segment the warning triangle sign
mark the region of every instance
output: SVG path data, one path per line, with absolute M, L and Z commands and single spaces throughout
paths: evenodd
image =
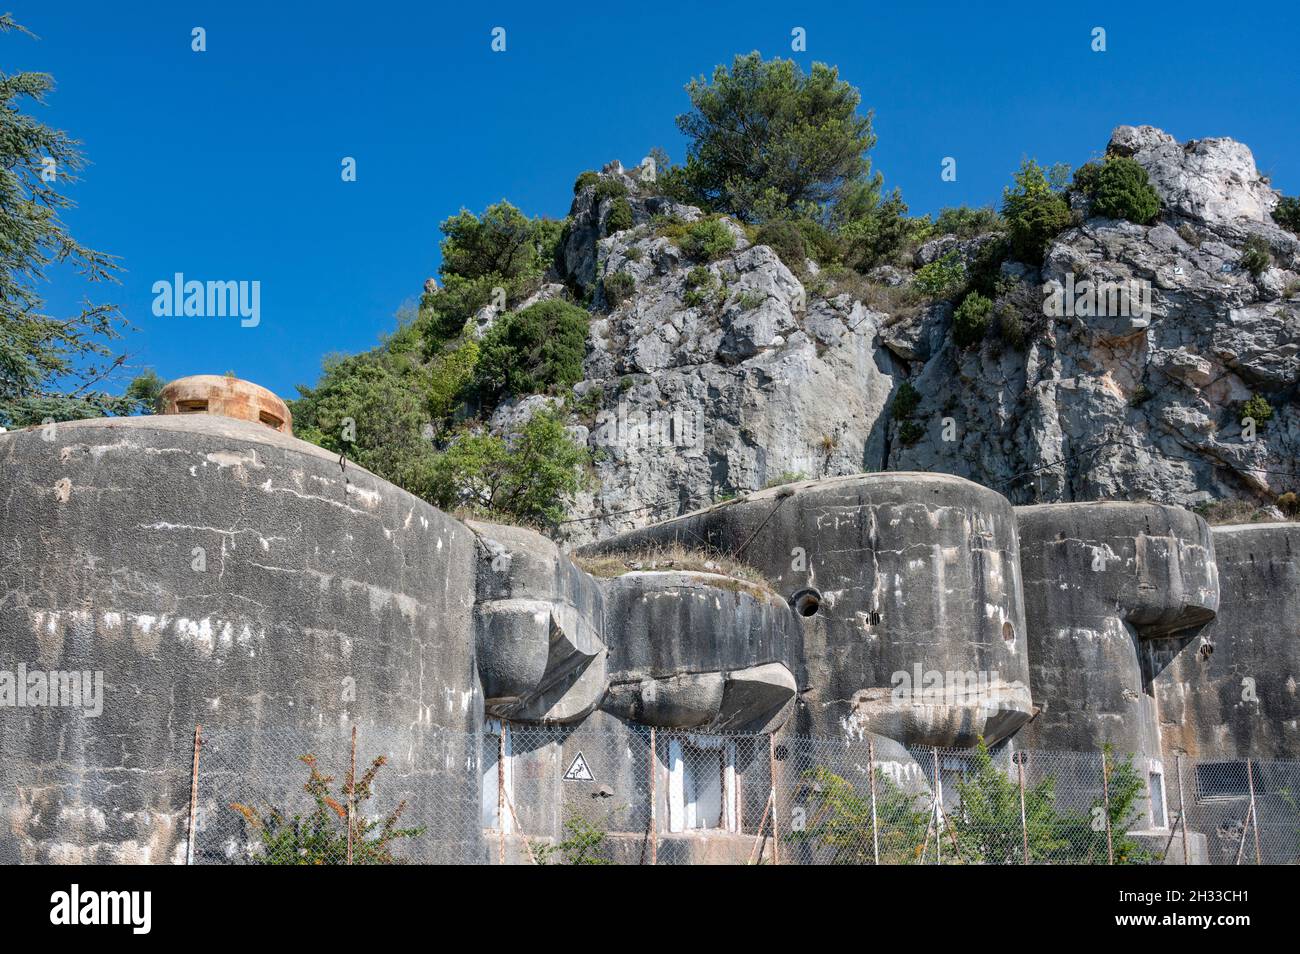
M 579 752 L 564 775 L 562 780 L 569 781 L 579 781 L 590 782 L 595 780 L 582 753 Z

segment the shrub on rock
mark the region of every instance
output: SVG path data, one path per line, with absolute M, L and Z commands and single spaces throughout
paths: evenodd
M 1049 178 L 1048 172 L 1032 160 L 1026 160 L 1015 176 L 1015 186 L 1005 189 L 1002 213 L 1007 222 L 1011 251 L 1018 260 L 1034 265 L 1041 264 L 1045 252 L 1052 239 L 1071 224 L 1072 218 L 1070 207 L 1057 186 Z
M 611 235 L 617 232 L 632 228 L 633 224 L 633 215 L 631 207 L 627 199 L 623 197 L 616 197 L 613 201 L 606 219 L 605 228 L 606 235 Z
M 569 387 L 582 379 L 582 366 L 590 317 L 587 311 L 561 299 L 551 299 L 505 315 L 496 321 L 482 341 L 475 383 L 489 398 L 507 394 L 523 395 L 542 392 L 554 387 Z
M 684 229 L 680 244 L 683 251 L 691 258 L 707 262 L 715 260 L 735 249 L 735 237 L 721 220 L 710 218 L 691 223 Z
M 1109 218 L 1122 219 L 1145 225 L 1153 221 L 1159 213 L 1160 203 L 1158 195 L 1151 185 L 1145 168 L 1130 157 L 1114 157 L 1106 160 L 1091 180 L 1089 194 L 1092 200 L 1092 210 L 1095 214 Z
M 635 290 L 636 284 L 635 280 L 631 274 L 624 272 L 615 272 L 604 277 L 603 282 L 604 296 L 610 307 L 615 307 L 630 297 Z
M 787 219 L 780 219 L 763 223 L 757 230 L 754 237 L 755 244 L 765 245 L 771 248 L 791 271 L 798 275 L 803 274 L 808 256 L 803 232 L 795 222 Z
M 1242 255 L 1239 261 L 1240 266 L 1250 272 L 1253 276 L 1258 277 L 1271 266 L 1272 262 L 1271 250 L 1268 242 L 1263 237 L 1256 235 L 1251 235 L 1245 241 Z
M 1292 197 L 1282 197 L 1272 213 L 1272 217 L 1277 224 L 1296 234 L 1300 234 L 1300 198 Z
M 970 348 L 983 340 L 989 328 L 993 302 L 977 292 L 971 292 L 962 301 L 954 313 L 952 327 L 953 341 L 962 349 Z

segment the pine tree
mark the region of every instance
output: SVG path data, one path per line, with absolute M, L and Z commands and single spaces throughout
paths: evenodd
M 79 142 L 19 111 L 24 98 L 41 106 L 55 85 L 51 75 L 36 72 L 0 73 L 0 426 L 22 426 L 47 420 L 65 420 L 144 410 L 156 397 L 160 382 L 150 374 L 136 380 L 124 396 L 112 396 L 97 388 L 125 359 L 113 353 L 107 343 L 120 336 L 124 323 L 116 305 L 85 303 L 79 313 L 66 317 L 47 315 L 38 287 L 50 265 L 71 265 L 90 282 L 112 281 L 118 268 L 112 256 L 85 246 L 72 237 L 59 214 L 75 204 L 59 189 L 74 181 L 86 163 Z M 0 16 L 0 34 L 32 34 L 6 14 Z

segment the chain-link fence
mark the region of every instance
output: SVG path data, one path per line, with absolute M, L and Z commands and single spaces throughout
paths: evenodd
M 436 729 L 368 730 L 363 731 L 245 730 L 198 731 L 193 774 L 191 830 L 187 859 L 194 864 L 388 864 L 418 861 L 460 863 L 481 861 L 482 829 L 478 809 L 478 746 L 468 733 Z
M 1171 798 L 1175 807 L 1173 823 L 1176 838 L 1188 833 L 1199 833 L 1205 837 L 1205 861 L 1212 864 L 1300 864 L 1300 761 L 1208 760 L 1177 759 L 1168 767 L 1171 773 Z M 1179 805 L 1186 819 L 1186 826 L 1178 825 Z
M 1170 760 L 1106 753 L 909 748 L 881 739 L 840 739 L 669 731 L 607 720 L 601 726 L 541 726 L 489 720 L 482 734 L 447 730 L 206 732 L 196 750 L 188 857 L 191 863 L 346 864 L 421 862 L 520 864 L 1275 864 L 1300 862 L 1300 762 Z

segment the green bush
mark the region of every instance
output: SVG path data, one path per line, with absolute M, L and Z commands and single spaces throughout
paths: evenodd
M 247 804 L 231 803 L 231 809 L 239 813 L 258 836 L 263 850 L 257 857 L 257 864 L 277 866 L 318 865 L 384 865 L 400 863 L 392 852 L 393 842 L 421 836 L 426 828 L 396 828 L 407 802 L 402 801 L 387 816 L 368 819 L 362 805 L 371 798 L 375 777 L 387 761 L 385 756 L 378 756 L 360 779 L 350 778 L 339 786 L 337 798 L 330 794 L 330 785 L 335 779 L 319 772 L 316 756 L 308 754 L 299 758 L 309 769 L 309 778 L 303 788 L 315 803 L 309 814 L 289 817 L 278 808 L 271 806 L 260 809 Z
M 488 276 L 509 280 L 531 272 L 540 273 L 551 262 L 551 253 L 562 229 L 562 222 L 530 219 L 508 202 L 503 201 L 487 208 L 481 217 L 465 210 L 441 223 L 440 228 L 445 237 L 441 243 L 442 261 L 440 273 L 448 285 L 454 277 L 470 280 Z
M 1203 502 L 1194 506 L 1194 512 L 1201 516 L 1210 526 L 1216 526 L 1265 521 L 1271 519 L 1270 514 L 1262 508 L 1257 500 L 1230 499 L 1232 498 Z
M 966 296 L 954 312 L 952 327 L 953 341 L 962 349 L 970 348 L 983 340 L 989 328 L 993 302 L 979 293 L 973 291 Z
M 573 190 L 575 195 L 579 193 L 585 188 L 596 185 L 600 182 L 600 177 L 598 173 L 594 171 L 589 170 L 581 173 L 577 178 L 574 184 Z
M 476 375 L 476 385 L 485 396 L 496 397 L 506 394 L 524 395 L 572 385 L 582 379 L 582 366 L 590 317 L 585 310 L 560 299 L 550 299 L 500 317 L 483 338 Z
M 985 233 L 1005 230 L 1006 224 L 1000 213 L 990 207 L 973 208 L 965 205 L 957 207 L 942 208 L 933 225 L 932 232 L 936 235 L 954 235 L 960 238 L 971 238 Z
M 605 396 L 603 387 L 599 385 L 593 385 L 580 396 L 576 396 L 565 401 L 565 408 L 584 421 L 588 426 L 592 425 L 603 405 Z
M 1246 240 L 1243 247 L 1243 252 L 1239 260 L 1240 266 L 1250 272 L 1253 276 L 1257 277 L 1270 267 L 1272 263 L 1271 249 L 1268 242 L 1260 235 L 1251 235 Z
M 769 489 L 787 484 L 804 482 L 810 479 L 806 473 L 799 471 L 784 471 L 765 481 L 762 489 Z
M 610 235 L 633 227 L 633 214 L 631 206 L 627 199 L 623 197 L 616 197 L 611 204 L 610 210 L 607 216 L 605 224 L 605 234 Z
M 921 398 L 920 394 L 911 382 L 904 381 L 897 390 L 892 407 L 893 416 L 897 419 L 909 418 L 919 405 Z
M 967 272 L 968 278 L 968 287 L 990 298 L 998 297 L 1003 277 L 1001 267 L 1011 253 L 1010 241 L 1004 236 L 997 236 L 982 243 L 976 251 Z
M 1112 157 L 1105 160 L 1093 176 L 1087 177 L 1093 213 L 1107 218 L 1124 219 L 1139 224 L 1149 224 L 1159 215 L 1160 203 L 1158 195 L 1151 185 L 1145 168 L 1130 157 Z
M 919 422 L 912 420 L 911 416 L 920 404 L 921 396 L 919 392 L 910 382 L 904 381 L 898 388 L 892 404 L 892 416 L 900 422 L 897 433 L 900 443 L 909 447 L 918 442 L 924 435 L 924 427 Z
M 613 198 L 624 198 L 629 194 L 626 186 L 619 178 L 600 178 L 596 185 L 595 198 L 598 203 Z
M 631 274 L 624 272 L 615 272 L 604 277 L 603 284 L 605 299 L 610 306 L 614 307 L 626 300 L 634 293 L 636 285 L 635 280 Z
M 426 406 L 433 422 L 441 422 L 450 417 L 473 380 L 480 353 L 479 343 L 471 338 L 455 348 L 444 350 L 429 363 L 426 388 Z
M 759 226 L 754 237 L 754 244 L 770 246 L 789 270 L 799 276 L 804 274 L 808 256 L 803 233 L 796 223 L 787 219 L 768 221 Z
M 1075 170 L 1068 192 L 1074 193 L 1091 198 L 1095 194 L 1103 163 L 1098 161 L 1089 161 Z
M 1294 197 L 1282 197 L 1272 213 L 1272 217 L 1277 224 L 1293 233 L 1300 234 L 1300 198 Z
M 683 230 L 680 246 L 689 257 L 701 261 L 709 262 L 721 257 L 735 248 L 735 237 L 721 220 L 714 218 L 705 218 L 689 224 Z
M 803 237 L 806 256 L 822 266 L 837 262 L 841 256 L 840 240 L 832 230 L 818 221 L 808 218 L 800 218 L 795 222 Z
M 466 324 L 473 316 L 493 299 L 493 288 L 504 287 L 509 301 L 511 287 L 514 283 L 491 274 L 465 280 L 456 275 L 435 293 L 424 297 L 417 322 L 426 346 L 426 353 L 435 355 L 444 343 L 459 336 L 464 332 Z
M 871 211 L 845 222 L 840 229 L 845 264 L 863 273 L 879 265 L 893 262 L 908 242 L 913 239 L 917 226 L 916 221 L 908 217 L 908 207 L 896 191 Z
M 1018 309 L 1006 303 L 997 309 L 998 322 L 998 333 L 1003 342 L 1017 350 L 1023 350 L 1028 337 L 1028 331 L 1024 318 Z
M 437 459 L 430 474 L 431 502 L 446 510 L 466 509 L 477 515 L 523 521 L 553 528 L 564 516 L 565 502 L 583 486 L 583 466 L 589 462 L 588 452 L 573 441 L 559 416 L 539 411 L 514 435 L 507 439 L 489 434 L 462 433 Z
M 834 864 L 914 864 L 935 861 L 936 837 L 941 838 L 943 859 L 965 864 L 1020 864 L 1027 853 L 1031 862 L 1106 864 L 1113 854 L 1115 864 L 1146 864 L 1155 859 L 1128 833 L 1141 821 L 1139 807 L 1147 788 L 1131 757 L 1115 759 L 1106 746 L 1107 796 L 1097 795 L 1087 810 L 1060 807 L 1055 776 L 1039 777 L 1020 786 L 1014 774 L 996 766 L 982 738 L 977 747 L 966 754 L 967 766 L 953 785 L 957 803 L 948 809 L 943 832 L 933 829 L 935 814 L 930 796 L 906 792 L 879 766 L 873 783 L 860 777 L 851 782 L 821 766 L 802 772 L 801 782 L 807 799 L 807 824 L 784 835 L 790 842 L 815 845 L 819 862 Z
M 860 780 L 857 785 L 821 765 L 801 773 L 802 789 L 808 793 L 807 824 L 783 836 L 794 844 L 807 844 L 819 849 L 818 858 L 828 864 L 857 866 L 875 863 L 878 857 L 881 864 L 917 864 L 921 858 L 921 845 L 930 838 L 929 828 L 933 813 L 924 796 L 907 792 L 881 767 L 875 767 L 874 791 L 868 788 L 869 782 Z
M 1261 427 L 1273 417 L 1274 410 L 1267 400 L 1261 395 L 1255 395 L 1241 404 L 1240 414 L 1243 419 L 1248 417 L 1254 420 L 1257 427 Z
M 430 395 L 458 394 L 464 386 L 462 371 L 455 362 L 426 364 L 421 359 L 419 338 L 410 323 L 404 323 L 384 345 L 365 353 L 345 357 L 333 355 L 326 359 L 322 376 L 315 388 L 299 386 L 300 398 L 291 403 L 295 436 L 335 453 L 345 453 L 353 462 L 420 497 L 427 491 L 422 482 L 435 451 L 425 432 L 436 420 Z
M 1275 502 L 1277 507 L 1286 516 L 1290 518 L 1295 518 L 1300 517 L 1300 497 L 1294 492 L 1287 492 L 1278 496 Z
M 556 844 L 536 843 L 532 849 L 538 865 L 562 864 L 567 865 L 609 865 L 614 863 L 601 856 L 606 833 L 578 814 L 572 814 L 563 825 L 564 839 Z
M 688 273 L 684 283 L 686 290 L 683 300 L 688 307 L 697 308 L 709 307 L 717 303 L 720 291 L 720 281 L 707 267 L 700 265 L 692 268 Z
M 919 269 L 914 278 L 914 283 L 919 290 L 930 298 L 945 299 L 954 295 L 962 288 L 966 280 L 966 271 L 965 266 L 957 252 L 953 251 Z
M 1063 177 L 1058 168 L 1046 171 L 1032 160 L 1026 160 L 1014 177 L 1015 185 L 1004 190 L 1002 213 L 1007 222 L 1011 253 L 1020 261 L 1034 265 L 1040 265 L 1045 252 L 1052 239 L 1071 225 L 1072 217 L 1068 203 L 1060 193 L 1059 179 Z
M 1055 776 L 1049 776 L 1021 789 L 1014 778 L 994 765 L 983 738 L 970 756 L 970 765 L 963 778 L 955 783 L 960 808 L 950 815 L 958 851 L 965 863 L 984 864 L 1020 863 L 1027 851 L 1031 860 L 1104 865 L 1113 853 L 1115 864 L 1146 864 L 1154 859 L 1128 832 L 1142 819 L 1137 804 L 1147 791 L 1141 775 L 1133 766 L 1131 756 L 1114 759 L 1109 746 L 1105 747 L 1108 770 L 1107 798 L 1097 797 L 1088 813 L 1057 807 Z M 1097 818 L 1109 818 L 1109 824 L 1097 825 Z
M 924 435 L 924 427 L 918 422 L 910 419 L 901 422 L 898 429 L 898 436 L 901 444 L 906 447 L 914 446 Z

